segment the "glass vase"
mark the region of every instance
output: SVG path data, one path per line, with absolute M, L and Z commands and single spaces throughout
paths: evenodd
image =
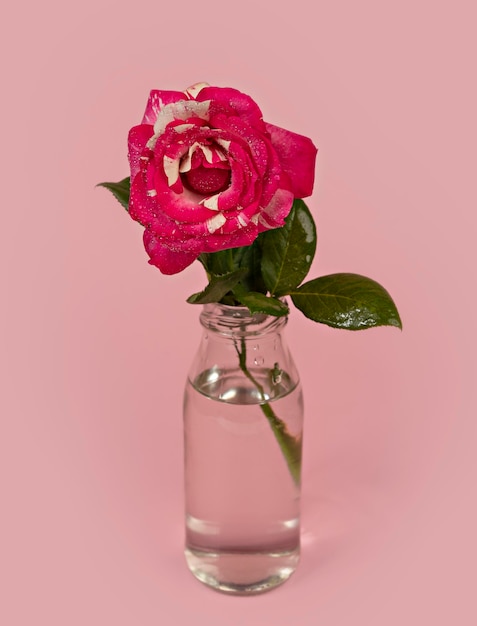
M 248 595 L 267 591 L 286 581 L 297 567 L 300 551 L 300 481 L 303 411 L 303 399 L 297 371 L 283 336 L 288 318 L 249 313 L 247 308 L 207 303 L 199 316 L 204 332 L 188 376 L 184 397 L 186 542 L 185 554 L 189 569 L 202 583 L 225 593 Z

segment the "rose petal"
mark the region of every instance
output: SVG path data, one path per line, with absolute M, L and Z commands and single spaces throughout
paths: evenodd
M 128 140 L 128 156 L 131 172 L 131 181 L 140 170 L 141 157 L 145 157 L 144 152 L 147 143 L 153 133 L 153 127 L 149 125 L 140 125 L 134 127 L 129 131 Z
M 289 175 L 294 196 L 298 198 L 302 198 L 311 195 L 313 189 L 315 164 L 317 149 L 309 138 L 303 136 L 273 125 L 266 123 L 266 127 L 271 136 L 272 144 L 276 151 L 283 169 Z
M 250 223 L 247 227 L 225 235 L 218 233 L 210 235 L 203 240 L 201 251 L 206 252 L 213 252 L 226 249 L 252 245 L 258 234 L 258 230 L 255 224 Z
M 154 125 L 154 131 L 155 135 L 159 135 L 163 133 L 167 126 L 172 123 L 183 122 L 189 123 L 196 118 L 201 121 L 208 121 L 209 117 L 210 101 L 181 100 L 181 101 L 165 105 L 158 113 Z
M 142 124 L 149 124 L 154 125 L 159 112 L 165 105 L 183 100 L 187 97 L 182 92 L 170 91 L 152 90 L 150 93 L 145 112 L 142 120 Z
M 261 212 L 259 216 L 259 232 L 280 227 L 284 225 L 284 221 L 292 208 L 294 197 L 291 191 L 280 187 L 275 193 L 270 202 Z
M 233 88 L 204 87 L 195 98 L 200 101 L 205 100 L 211 100 L 211 118 L 214 112 L 221 111 L 230 112 L 235 116 L 239 117 L 247 123 L 261 130 L 264 129 L 263 115 L 257 104 L 247 95 Z
M 147 194 L 144 174 L 140 172 L 133 178 L 131 178 L 131 182 L 129 204 L 129 215 L 136 221 L 145 226 L 151 223 L 155 216 L 154 213 L 154 198 Z
M 205 82 L 198 82 L 191 86 L 186 89 L 184 93 L 189 97 L 192 98 L 196 98 L 199 92 L 204 88 L 209 86 L 209 84 Z
M 192 224 L 204 222 L 208 219 L 213 218 L 217 211 L 209 209 L 200 203 L 203 198 L 198 194 L 196 194 L 184 187 L 183 192 L 178 194 L 163 184 L 158 184 L 158 192 L 154 199 L 156 209 L 156 213 L 162 213 L 172 219 L 180 223 L 190 223 Z M 161 173 L 157 171 L 157 179 Z
M 193 263 L 199 254 L 194 253 L 171 250 L 159 241 L 147 228 L 144 232 L 143 240 L 146 251 L 150 257 L 149 263 L 157 267 L 163 274 L 172 275 L 180 272 Z

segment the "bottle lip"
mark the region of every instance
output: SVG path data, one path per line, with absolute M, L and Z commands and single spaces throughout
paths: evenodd
M 203 327 L 223 335 L 229 336 L 260 335 L 270 332 L 274 332 L 284 326 L 288 320 L 288 316 L 283 316 L 279 317 L 262 313 L 250 313 L 248 307 L 228 305 L 217 303 L 204 304 L 200 317 L 200 321 Z M 283 297 L 282 301 L 287 302 Z

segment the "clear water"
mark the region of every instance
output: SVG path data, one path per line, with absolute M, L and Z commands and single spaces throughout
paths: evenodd
M 299 487 L 295 484 L 273 432 L 260 407 L 263 398 L 258 390 L 239 372 L 218 372 L 211 370 L 201 374 L 193 383 L 188 382 L 185 397 L 185 405 L 186 557 L 190 569 L 199 580 L 219 590 L 230 593 L 247 594 L 263 592 L 285 581 L 295 571 L 299 558 Z M 295 436 L 301 436 L 303 410 L 300 386 L 290 389 L 288 376 L 284 373 L 273 386 L 271 405 L 276 415 L 286 423 L 288 431 Z M 266 389 L 268 381 L 260 380 Z M 258 370 L 253 376 L 261 377 Z

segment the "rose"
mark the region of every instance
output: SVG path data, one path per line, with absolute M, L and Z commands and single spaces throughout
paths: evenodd
M 202 253 L 250 245 L 260 232 L 283 226 L 295 198 L 310 196 L 313 186 L 316 149 L 310 139 L 264 122 L 259 107 L 250 97 L 234 89 L 197 84 L 183 92 L 167 91 L 152 91 L 141 124 L 130 129 L 128 141 L 131 172 L 130 215 L 145 227 L 144 244 L 151 263 L 167 274 L 179 273 Z

